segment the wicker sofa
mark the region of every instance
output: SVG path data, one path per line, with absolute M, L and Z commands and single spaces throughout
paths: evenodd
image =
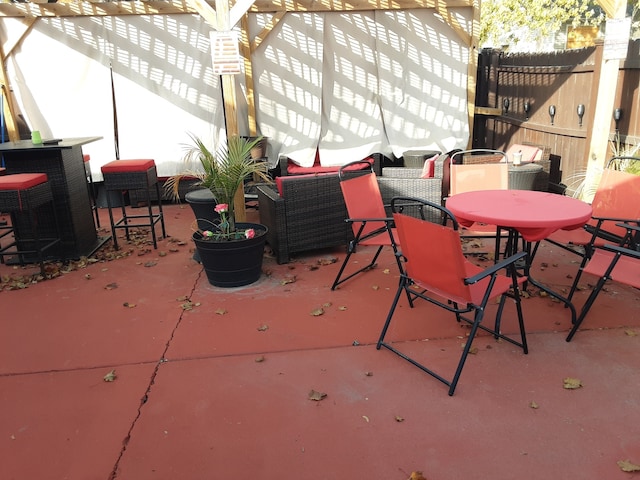
M 392 198 L 398 196 L 414 197 L 427 200 L 440 205 L 444 196 L 448 195 L 449 181 L 449 165 L 450 159 L 448 154 L 442 154 L 435 160 L 433 177 L 429 178 L 421 178 L 422 172 L 422 168 L 390 167 L 386 167 L 382 169 L 382 175 L 378 180 L 384 203 L 389 204 Z

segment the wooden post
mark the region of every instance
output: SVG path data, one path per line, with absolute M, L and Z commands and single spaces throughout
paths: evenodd
M 591 128 L 588 155 L 586 160 L 587 170 L 585 181 L 586 186 L 585 192 L 594 192 L 595 188 L 590 187 L 599 183 L 600 174 L 608 157 L 608 148 L 609 136 L 618 82 L 620 63 L 619 59 L 607 59 L 601 54 L 600 66 L 595 71 L 599 71 L 599 75 L 595 80 L 597 87 L 595 110 L 593 114 L 593 122 Z M 605 6 L 609 18 L 621 19 L 625 17 L 626 11 L 626 0 L 614 0 Z M 593 199 L 587 196 L 584 201 L 590 201 Z

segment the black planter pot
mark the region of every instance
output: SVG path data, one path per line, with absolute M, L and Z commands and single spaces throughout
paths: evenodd
M 267 227 L 261 224 L 247 223 L 237 223 L 235 228 L 244 229 L 254 228 L 256 234 L 255 238 L 229 241 L 214 241 L 202 240 L 199 233 L 194 233 L 192 237 L 195 243 L 200 260 L 205 270 L 209 283 L 219 287 L 237 287 L 246 285 L 256 282 L 260 277 L 262 270 L 262 263 L 266 239 Z

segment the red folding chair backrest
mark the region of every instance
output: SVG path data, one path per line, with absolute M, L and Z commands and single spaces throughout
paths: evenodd
M 464 283 L 467 273 L 465 266 L 466 262 L 463 254 L 458 231 L 446 226 L 398 213 L 394 213 L 394 219 L 398 233 L 403 254 L 406 258 L 405 269 L 407 276 L 419 285 L 434 293 L 452 301 L 464 304 L 470 303 L 472 298 L 469 286 Z
M 377 218 L 382 219 L 388 217 L 384 205 L 375 174 L 371 173 L 341 180 L 340 185 L 348 212 L 349 218 L 356 219 L 362 219 Z M 386 225 L 382 222 L 371 221 L 366 223 L 362 235 L 363 236 Z M 362 224 L 357 222 L 352 224 L 354 232 L 356 236 Z
M 622 219 L 631 219 L 640 220 L 640 176 L 625 172 L 611 169 L 605 169 L 603 173 L 592 202 L 593 213 L 591 217 L 608 217 Z M 626 229 L 615 226 L 616 221 L 606 221 L 601 228 L 608 232 L 623 237 L 626 233 Z M 598 222 L 592 218 L 588 223 L 594 225 Z
M 450 187 L 450 195 L 472 191 L 506 189 L 508 188 L 508 164 L 504 163 L 489 163 L 485 164 L 476 164 L 450 165 L 450 172 L 451 183 Z

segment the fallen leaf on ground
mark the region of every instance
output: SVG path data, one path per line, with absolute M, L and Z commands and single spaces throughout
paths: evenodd
M 320 401 L 324 399 L 327 395 L 326 393 L 316 391 L 312 389 L 309 393 L 308 396 L 309 399 L 315 401 Z
M 144 263 L 144 266 L 147 267 L 152 267 L 157 265 L 157 262 L 153 261 L 151 261 Z
M 113 382 L 117 377 L 116 372 L 115 374 L 115 369 L 113 369 L 103 377 L 103 380 L 106 382 Z
M 342 306 L 338 307 L 338 310 L 342 311 L 346 311 L 347 309 L 347 307 L 345 306 Z
M 324 310 L 321 308 L 317 308 L 319 309 L 312 310 L 310 314 L 313 316 L 320 316 L 324 314 Z
M 118 288 L 118 284 L 114 282 L 107 284 L 104 288 L 108 290 L 110 290 Z
M 640 465 L 635 464 L 633 463 L 629 460 L 621 460 L 617 462 L 617 464 L 623 472 L 635 472 L 640 471 Z
M 288 275 L 280 281 L 281 285 L 285 285 L 289 284 L 294 283 L 296 282 L 297 278 L 295 275 Z
M 262 355 L 261 355 L 257 357 L 256 356 L 255 361 L 257 363 L 261 363 L 265 361 L 265 357 Z
M 396 415 L 395 417 L 395 421 L 400 423 L 404 421 L 404 418 L 400 416 Z
M 625 335 L 630 336 L 636 336 L 639 334 L 635 331 L 630 329 L 628 329 L 624 331 Z
M 539 407 L 539 406 L 535 401 L 531 401 L 529 405 L 530 408 L 534 409 L 538 409 Z
M 427 480 L 423 475 L 421 471 L 416 471 L 412 472 L 408 480 Z
M 581 380 L 574 378 L 568 377 L 563 379 L 563 388 L 568 389 L 577 389 L 582 387 L 583 385 L 581 381 Z
M 185 311 L 189 311 L 193 309 L 194 304 L 190 301 L 188 301 L 181 304 L 181 308 Z
M 228 313 L 228 311 L 227 310 L 223 308 L 220 308 L 214 311 L 218 315 L 224 315 Z
M 331 257 L 327 258 L 323 258 L 318 260 L 317 263 L 320 265 L 329 265 L 333 264 L 337 262 L 337 258 L 335 257 Z
M 259 331 L 265 331 L 269 329 L 268 325 L 264 324 L 260 326 L 256 329 Z
M 127 302 L 125 302 L 124 301 L 123 306 L 128 308 L 132 308 L 136 307 L 136 304 L 131 303 Z

